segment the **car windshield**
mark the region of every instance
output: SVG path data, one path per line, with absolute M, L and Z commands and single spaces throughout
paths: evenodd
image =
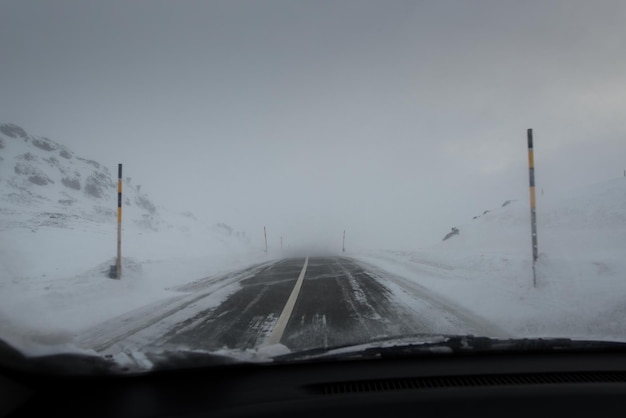
M 469 336 L 507 341 L 526 339 L 626 342 L 626 24 L 625 1 L 473 1 L 309 1 L 11 0 L 0 3 L 0 341 L 29 358 L 61 353 L 93 356 L 145 368 L 183 354 L 232 361 L 290 362 L 303 353 L 343 353 L 422 343 L 433 353 L 451 350 L 438 344 Z

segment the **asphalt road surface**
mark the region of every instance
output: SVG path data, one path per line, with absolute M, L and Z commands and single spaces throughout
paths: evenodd
M 170 328 L 161 338 L 161 345 L 182 345 L 203 350 L 236 349 L 251 349 L 270 344 L 281 343 L 293 351 L 324 347 L 332 347 L 366 342 L 372 338 L 398 336 L 417 333 L 450 332 L 462 330 L 462 321 L 450 312 L 443 312 L 429 302 L 406 294 L 378 274 L 367 271 L 353 260 L 340 257 L 318 257 L 306 259 L 302 258 L 286 259 L 264 267 L 253 275 L 240 281 L 240 289 L 233 293 L 217 306 L 202 311 Z

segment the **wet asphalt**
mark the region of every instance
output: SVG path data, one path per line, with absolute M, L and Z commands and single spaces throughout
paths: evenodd
M 373 338 L 397 336 L 426 331 L 418 318 L 393 296 L 382 279 L 368 272 L 351 259 L 340 257 L 315 257 L 309 259 L 302 285 L 280 342 L 293 351 L 324 347 L 330 347 L 367 342 Z M 241 281 L 240 288 L 218 306 L 198 313 L 193 317 L 178 324 L 163 336 L 163 343 L 186 346 L 204 350 L 235 349 L 254 349 L 265 345 L 281 314 L 303 268 L 305 258 L 293 258 L 279 261 L 266 267 L 253 276 Z

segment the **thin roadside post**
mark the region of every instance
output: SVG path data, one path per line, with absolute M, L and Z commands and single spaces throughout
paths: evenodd
M 536 287 L 536 262 L 538 258 L 537 228 L 536 219 L 536 207 L 535 184 L 534 157 L 533 134 L 532 129 L 528 129 L 527 132 L 528 150 L 529 172 L 530 199 L 531 219 L 532 250 L 533 262 L 532 266 L 533 274 L 533 287 Z
M 121 261 L 121 234 L 122 230 L 121 226 L 122 218 L 122 165 L 121 162 L 118 166 L 118 192 L 117 215 L 117 249 L 116 272 L 116 278 L 121 279 L 122 262 Z

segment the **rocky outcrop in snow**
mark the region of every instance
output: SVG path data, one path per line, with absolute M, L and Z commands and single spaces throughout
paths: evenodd
M 117 180 L 108 166 L 97 161 L 76 156 L 72 150 L 48 138 L 31 135 L 23 128 L 13 124 L 0 124 L 0 204 L 5 213 L 18 212 L 46 213 L 51 212 L 80 217 L 99 222 L 115 222 L 117 199 Z M 129 211 L 130 219 L 152 229 L 159 216 L 157 207 L 145 193 L 140 192 L 139 187 L 130 186 L 124 187 L 124 208 Z

